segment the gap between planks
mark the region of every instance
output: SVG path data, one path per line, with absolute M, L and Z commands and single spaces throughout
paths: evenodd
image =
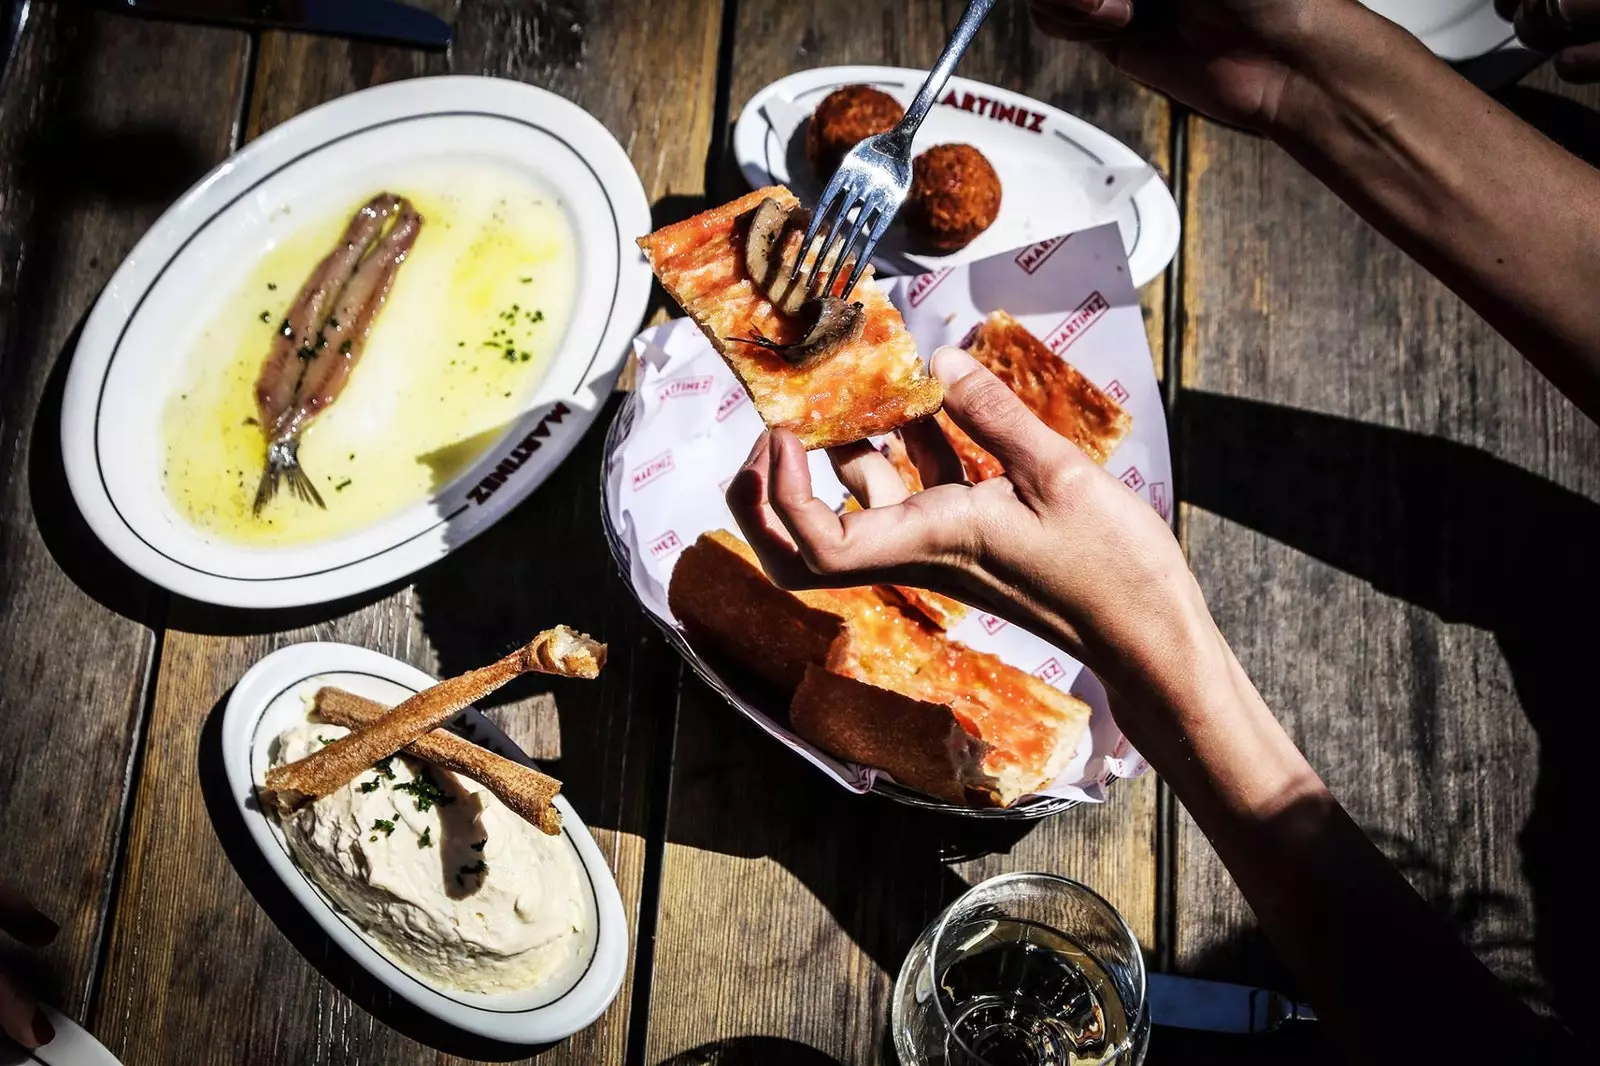
M 1182 340 L 1185 323 L 1183 277 L 1185 242 L 1180 236 L 1176 252 L 1167 269 L 1164 315 L 1162 394 L 1168 425 L 1168 437 L 1173 475 L 1174 533 L 1187 556 L 1185 509 L 1182 504 L 1182 439 L 1171 430 L 1176 424 L 1177 407 L 1182 385 Z M 1178 810 L 1177 798 L 1158 774 L 1156 812 L 1155 969 L 1160 972 L 1171 972 L 1174 966 L 1178 920 L 1176 874 Z M 1174 101 L 1169 101 L 1169 143 L 1170 183 L 1177 201 L 1181 230 L 1188 227 L 1188 128 L 1193 112 Z

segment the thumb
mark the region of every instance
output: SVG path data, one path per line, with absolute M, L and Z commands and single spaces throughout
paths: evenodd
M 931 370 L 944 388 L 944 409 L 954 423 L 1000 462 L 1012 482 L 1020 488 L 1037 493 L 1042 490 L 1050 471 L 1071 460 L 1078 451 L 1036 416 L 1009 387 L 968 353 L 955 347 L 942 347 L 934 353 Z

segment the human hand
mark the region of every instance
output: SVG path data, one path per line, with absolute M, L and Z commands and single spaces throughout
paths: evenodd
M 1006 475 L 970 485 L 964 481 L 959 460 L 935 422 L 926 419 L 901 431 L 926 489 L 912 494 L 887 459 L 865 442 L 830 451 L 835 470 L 864 509 L 840 515 L 813 495 L 806 453 L 797 438 L 783 429 L 764 434 L 728 488 L 727 499 L 739 526 L 773 581 L 790 589 L 888 583 L 930 588 L 1012 621 L 1063 647 L 1093 669 L 1114 693 L 1157 693 L 1184 681 L 1170 672 L 1187 670 L 1216 635 L 1201 595 L 1168 525 L 1142 500 L 1039 420 L 1001 381 L 960 349 L 942 348 L 933 357 L 933 372 L 945 387 L 945 412 L 1002 464 Z
M 1047 35 L 1093 43 L 1129 76 L 1219 120 L 1263 132 L 1274 124 L 1284 92 L 1295 75 L 1294 56 L 1301 43 L 1319 30 L 1323 14 L 1342 5 L 1344 0 L 1029 0 L 1034 23 Z
M 54 1029 L 38 1005 L 30 989 L 23 984 L 19 976 L 0 966 L 0 1029 L 24 1047 L 33 1048 L 49 1043 L 55 1036 Z M 56 924 L 35 908 L 10 886 L 0 882 L 0 930 L 26 945 L 36 947 L 51 943 L 58 931 Z
M 1600 0 L 1496 0 L 1496 10 L 1503 17 L 1513 21 L 1520 40 L 1532 49 L 1553 54 L 1553 67 L 1561 77 L 1575 83 L 1600 82 Z

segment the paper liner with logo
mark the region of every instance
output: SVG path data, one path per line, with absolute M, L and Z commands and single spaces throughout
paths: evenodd
M 1170 520 L 1172 478 L 1164 413 L 1139 305 L 1116 226 L 1105 225 L 973 263 L 884 283 L 925 356 L 941 344 L 957 344 L 994 309 L 1004 309 L 1133 414 L 1133 430 L 1112 454 L 1105 468 Z M 641 368 L 637 389 L 627 400 L 608 437 L 603 487 L 607 522 L 619 563 L 644 607 L 676 631 L 667 602 L 667 585 L 678 554 L 707 529 L 737 529 L 722 494 L 764 426 L 747 395 L 694 324 L 683 318 L 646 331 L 633 344 Z M 1141 775 L 1146 764 L 1115 728 L 1100 683 L 1068 654 L 998 618 L 974 610 L 950 634 L 956 641 L 986 651 L 1082 698 L 1094 709 L 1087 740 L 1058 780 L 1038 795 L 1061 801 L 1101 802 L 1110 779 Z M 682 638 L 676 641 L 699 672 L 763 729 L 853 791 L 869 791 L 881 773 L 840 761 L 813 747 L 782 726 L 784 707 L 757 707 L 734 693 Z M 809 454 L 816 495 L 840 506 L 846 495 L 822 452 Z

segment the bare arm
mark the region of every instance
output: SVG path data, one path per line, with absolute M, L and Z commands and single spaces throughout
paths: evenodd
M 942 349 L 933 357 L 951 418 L 1006 467 L 1006 476 L 966 486 L 946 441 L 931 421 L 908 428 L 907 444 L 928 489 L 911 495 L 883 456 L 862 445 L 832 455 L 841 478 L 867 509 L 839 515 L 813 496 L 804 452 L 794 435 L 778 430 L 761 440 L 727 493 L 734 515 L 774 581 L 792 587 L 855 585 L 883 581 L 933 588 L 1005 617 L 1079 656 L 1106 684 L 1119 725 L 1174 790 L 1214 846 L 1317 1010 L 1351 1053 L 1392 1061 L 1465 1061 L 1483 1049 L 1482 1033 L 1460 1019 L 1492 1019 L 1498 1049 L 1526 1047 L 1537 1026 L 1531 1013 L 1475 959 L 1340 808 L 1258 695 L 1217 629 L 1169 528 L 1142 500 L 1037 420 L 1003 384 L 958 349 Z
M 1364 217 L 1458 293 L 1593 420 L 1600 416 L 1600 172 L 1565 151 L 1433 57 L 1414 38 L 1356 3 L 1322 3 L 1284 53 L 1291 73 L 1265 130 Z
M 1600 172 L 1572 156 L 1455 73 L 1405 31 L 1350 0 L 1030 0 L 1037 23 L 1048 33 L 1093 42 L 1128 74 L 1215 117 L 1273 138 L 1376 227 L 1449 285 L 1592 418 L 1600 421 L 1600 301 L 1593 296 L 1600 265 Z M 1600 39 L 1600 0 L 1559 0 L 1570 21 L 1552 28 L 1548 0 L 1530 0 L 1519 7 L 1518 28 L 1540 48 Z M 1600 75 L 1600 44 L 1577 44 L 1558 53 L 1557 69 L 1571 76 Z

